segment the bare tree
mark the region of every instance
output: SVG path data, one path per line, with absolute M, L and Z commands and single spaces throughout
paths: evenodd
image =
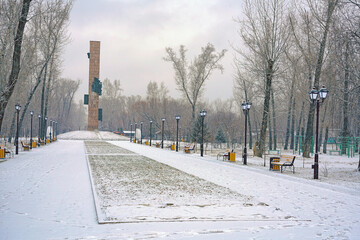
M 175 80 L 179 90 L 183 94 L 190 104 L 192 109 L 192 118 L 193 124 L 195 121 L 195 116 L 196 108 L 199 98 L 200 98 L 204 88 L 205 82 L 210 76 L 213 71 L 217 69 L 223 72 L 223 67 L 220 63 L 220 61 L 224 56 L 226 51 L 225 49 L 218 53 L 214 52 L 216 51 L 212 44 L 208 43 L 207 46 L 202 48 L 201 52 L 189 65 L 186 59 L 186 49 L 182 44 L 179 49 L 179 57 L 172 48 L 166 48 L 167 55 L 164 60 L 172 63 L 175 71 Z
M 331 22 L 334 11 L 338 3 L 338 0 L 328 0 L 325 12 L 326 12 L 325 16 L 325 20 L 321 20 L 320 15 L 316 15 L 316 18 L 321 22 L 319 22 L 323 27 L 323 33 L 320 42 L 316 64 L 314 76 L 314 82 L 313 84 L 316 89 L 319 89 L 319 84 L 323 65 L 324 61 L 324 56 L 327 39 L 328 34 L 330 27 Z M 304 157 L 310 157 L 310 152 L 313 133 L 313 127 L 315 108 L 314 104 L 310 103 L 307 125 L 306 130 L 306 134 L 304 143 L 303 154 Z M 310 7 L 312 7 L 311 3 L 309 1 Z
M 0 131 L 1 133 L 1 128 L 6 108 L 9 100 L 13 92 L 18 79 L 19 74 L 20 70 L 20 62 L 22 45 L 23 37 L 25 26 L 27 22 L 27 18 L 30 7 L 31 0 L 22 0 L 22 6 L 21 13 L 18 22 L 14 42 L 13 54 L 11 72 L 7 82 L 5 86 L 2 90 L 0 94 Z
M 277 66 L 278 62 L 286 47 L 286 44 L 289 34 L 288 28 L 285 21 L 285 1 L 281 0 L 273 0 L 269 1 L 265 0 L 254 0 L 256 1 L 245 0 L 245 20 L 238 20 L 240 26 L 240 35 L 245 45 L 250 53 L 247 53 L 237 48 L 237 52 L 241 54 L 244 63 L 243 66 L 248 68 L 249 71 L 256 72 L 260 79 L 265 79 L 263 86 L 264 92 L 264 97 L 263 114 L 261 127 L 260 140 L 258 147 L 254 153 L 261 158 L 265 147 L 265 139 L 268 125 L 269 117 L 271 89 L 273 78 L 279 66 Z

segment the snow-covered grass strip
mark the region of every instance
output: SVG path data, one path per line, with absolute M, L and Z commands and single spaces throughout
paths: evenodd
M 258 221 L 285 220 L 292 221 L 297 219 L 292 216 L 282 216 L 278 210 L 270 207 L 265 203 L 253 201 L 251 197 L 234 192 L 229 189 L 209 182 L 143 156 L 130 156 L 122 155 L 112 156 L 88 155 L 98 207 L 98 223 L 134 222 L 195 221 Z
M 85 141 L 85 145 L 87 154 L 134 154 L 134 153 L 126 149 L 119 147 L 104 141 Z

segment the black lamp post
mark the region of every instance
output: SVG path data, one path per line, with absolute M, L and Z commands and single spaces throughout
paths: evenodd
M 41 115 L 39 114 L 38 116 L 39 122 L 38 137 L 38 141 L 40 145 L 41 139 Z
M 131 122 L 130 127 L 131 127 L 130 134 L 130 142 L 132 142 L 132 128 L 133 124 Z
M 18 154 L 18 147 L 19 143 L 18 145 L 19 131 L 19 114 L 21 107 L 19 104 L 16 104 L 15 107 L 17 114 L 17 123 L 16 138 L 16 154 Z
M 31 122 L 30 137 L 30 149 L 32 149 L 32 141 L 33 143 L 32 138 L 32 132 L 33 126 L 32 128 L 33 122 L 33 118 L 34 112 L 32 111 L 30 111 L 31 118 Z
M 151 146 L 152 138 L 152 125 L 153 121 L 151 119 L 150 122 L 150 127 L 149 132 L 150 130 L 150 137 L 149 135 L 150 139 L 149 146 Z
M 207 113 L 205 110 L 201 110 L 200 113 L 200 115 L 202 119 L 202 130 L 201 145 L 201 155 L 203 158 L 203 152 L 204 148 L 203 150 L 204 136 L 204 130 L 203 132 L 204 128 L 204 119 Z
M 142 140 L 143 136 L 142 134 L 143 126 L 143 122 L 140 122 L 141 127 L 140 130 L 141 131 L 140 136 L 140 144 L 142 144 Z
M 177 125 L 177 129 L 176 132 L 177 130 L 176 135 L 176 152 L 178 152 L 178 138 L 179 128 L 178 124 L 179 126 L 180 115 L 176 115 L 175 119 L 176 118 Z
M 320 90 L 316 90 L 315 87 L 309 92 L 310 98 L 314 104 L 316 101 L 316 144 L 315 149 L 316 147 L 315 154 L 314 165 L 312 165 L 312 167 L 314 170 L 314 179 L 318 179 L 319 164 L 318 159 L 318 139 L 319 121 L 319 117 L 320 99 L 322 103 L 326 98 L 329 91 L 323 86 Z M 318 97 L 319 95 L 319 99 Z
M 162 118 L 162 137 L 161 144 L 161 148 L 163 148 L 164 136 L 164 126 L 165 118 Z
M 51 131 L 52 125 L 52 120 L 49 120 L 50 124 L 50 128 L 48 129 L 50 129 L 49 134 L 50 137 L 49 141 L 52 142 L 52 129 Z
M 249 102 L 243 102 L 241 106 L 242 106 L 242 109 L 245 115 L 245 139 L 243 157 L 243 164 L 246 165 L 247 165 L 247 124 L 248 114 L 251 107 L 251 103 Z
M 135 142 L 136 144 L 136 135 L 137 123 L 135 123 L 135 137 L 134 135 Z
M 47 134 L 47 119 L 49 118 L 45 117 L 44 132 L 45 133 L 44 136 L 44 142 L 46 146 Z
M 57 137 L 57 121 L 55 121 L 55 127 L 54 136 L 55 142 L 57 139 L 56 140 Z

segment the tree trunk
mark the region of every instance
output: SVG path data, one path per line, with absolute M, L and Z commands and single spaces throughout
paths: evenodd
M 44 135 L 45 130 L 45 115 L 44 111 L 45 97 L 45 87 L 46 83 L 47 69 L 47 65 L 46 63 L 45 71 L 44 75 L 42 88 L 41 101 L 41 133 L 41 138 L 43 141 L 45 134 Z
M 269 148 L 268 146 L 269 150 L 273 150 L 272 134 L 271 117 L 270 116 L 269 119 Z
M 262 155 L 265 147 L 266 136 L 268 117 L 270 104 L 270 93 L 272 80 L 273 74 L 273 65 L 274 61 L 270 59 L 268 61 L 266 73 L 266 81 L 265 92 L 264 105 L 262 121 L 261 127 L 260 140 L 258 148 L 256 150 L 256 156 L 261 157 L 262 159 Z
M 13 116 L 12 120 L 9 134 L 8 138 L 8 142 L 11 142 L 12 138 L 13 138 L 15 133 L 14 134 L 15 130 L 15 122 L 16 116 L 16 112 L 15 110 Z
M 346 154 L 346 153 L 348 146 L 349 135 L 348 124 L 348 116 L 349 116 L 348 112 L 349 92 L 349 86 L 348 88 L 349 82 L 349 62 L 348 58 L 349 54 L 349 41 L 346 42 L 345 59 L 345 65 L 344 84 L 343 97 L 344 101 L 343 106 L 343 118 L 342 137 L 342 154 Z
M 21 50 L 25 26 L 27 22 L 27 16 L 29 11 L 30 5 L 31 0 L 23 0 L 21 13 L 17 28 L 16 33 L 14 40 L 14 46 L 12 64 L 11 72 L 7 83 L 3 90 L 0 94 L 0 131 L 1 133 L 1 128 L 7 105 L 10 98 L 13 92 L 18 79 L 19 71 L 20 73 Z
M 329 31 L 332 15 L 336 6 L 338 2 L 338 0 L 329 0 L 328 4 L 326 24 L 325 23 L 325 28 L 320 45 L 317 61 L 315 72 L 314 81 L 314 85 L 315 89 L 319 90 L 319 83 L 321 75 L 322 65 L 323 67 L 323 61 L 326 44 L 327 36 Z M 312 144 L 313 128 L 314 116 L 315 108 L 315 104 L 310 103 L 307 126 L 306 130 L 306 134 L 303 151 L 303 157 L 305 157 L 309 158 L 310 156 L 310 149 Z
M 295 125 L 295 117 L 296 119 L 295 112 L 295 107 L 296 103 L 295 99 L 293 99 L 292 114 L 291 128 L 290 132 L 291 130 L 291 138 L 290 145 L 290 149 L 294 149 L 294 141 Z
M 325 132 L 325 137 L 323 145 L 323 153 L 326 154 L 327 152 L 327 148 L 328 134 L 328 130 L 329 130 L 327 126 Z
M 292 107 L 291 109 L 293 98 L 293 93 L 291 90 L 290 95 L 289 103 L 288 107 L 287 122 L 286 134 L 285 139 L 284 150 L 287 150 L 288 149 L 288 145 L 290 134 L 290 123 L 292 110 L 291 112 Z
M 276 119 L 275 104 L 273 88 L 271 88 L 271 92 L 272 106 L 273 122 L 273 149 L 276 150 L 277 148 L 277 141 L 276 124 Z
M 298 149 L 300 133 L 302 118 L 303 120 L 304 106 L 304 102 L 302 102 L 302 106 L 300 114 L 299 121 L 296 133 L 296 137 L 297 136 L 295 140 L 295 151 L 299 150 Z M 303 135 L 303 134 L 304 133 L 300 134 Z

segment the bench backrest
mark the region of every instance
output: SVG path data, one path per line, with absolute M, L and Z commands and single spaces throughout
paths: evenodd
M 280 157 L 280 161 L 292 162 L 293 163 L 295 159 L 296 156 L 288 155 L 281 155 Z

